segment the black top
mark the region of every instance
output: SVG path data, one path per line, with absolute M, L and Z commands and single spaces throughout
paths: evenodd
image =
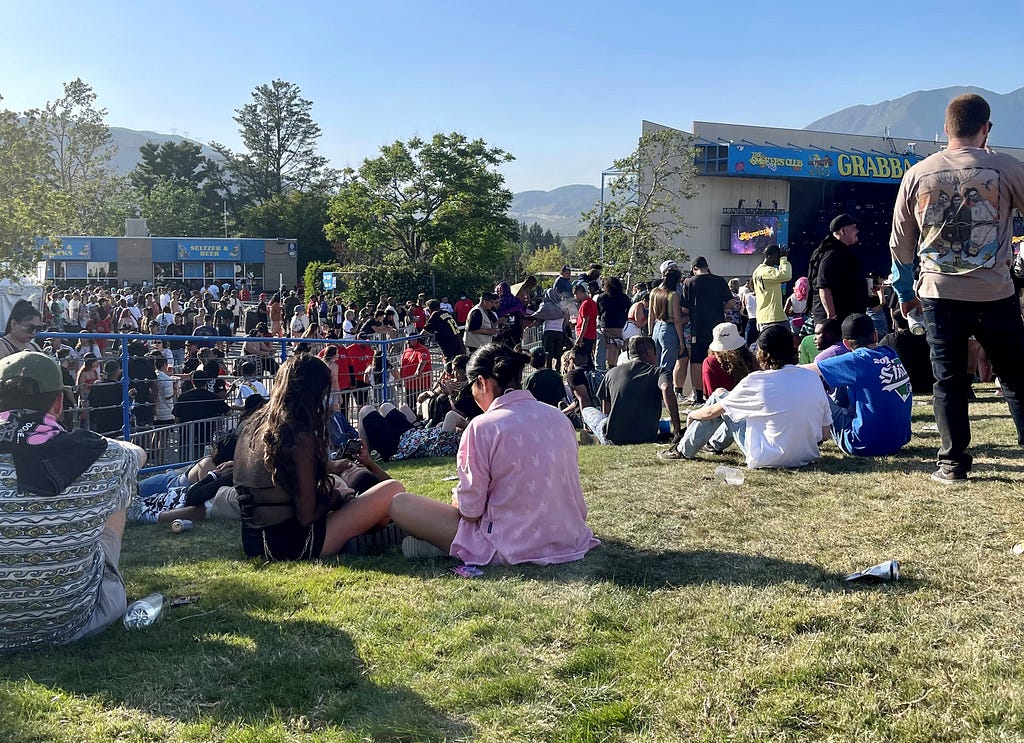
M 691 333 L 695 341 L 702 343 L 710 342 L 713 328 L 724 321 L 724 308 L 726 303 L 734 298 L 725 279 L 710 273 L 696 275 L 686 279 L 683 285 L 681 301 L 683 306 L 689 310 Z
M 433 334 L 440 348 L 445 359 L 448 360 L 459 354 L 464 353 L 465 349 L 454 318 L 448 311 L 439 310 L 432 313 L 422 329 Z
M 225 401 L 204 387 L 198 387 L 180 395 L 172 410 L 173 415 L 180 422 L 194 421 L 226 415 L 230 411 Z
M 526 389 L 539 401 L 555 407 L 566 399 L 564 384 L 560 375 L 554 369 L 539 369 L 527 381 Z
M 630 305 L 629 297 L 624 294 L 611 294 L 604 292 L 598 296 L 596 300 L 599 308 L 599 316 L 604 322 L 605 328 L 620 329 L 625 326 Z
M 190 325 L 171 322 L 166 328 L 165 333 L 168 335 L 178 335 L 183 336 L 192 334 L 194 328 Z M 185 340 L 173 340 L 169 342 L 169 347 L 173 350 L 183 350 L 185 345 Z
M 672 381 L 670 372 L 638 360 L 634 360 L 609 370 L 597 392 L 597 398 L 610 404 L 606 435 L 611 442 L 619 445 L 645 443 L 654 443 L 657 439 L 663 399 L 661 389 L 666 385 L 671 388 Z
M 860 259 L 853 249 L 840 242 L 833 236 L 829 234 L 809 258 L 809 278 L 812 288 L 812 315 L 816 323 L 824 321 L 827 316 L 821 301 L 818 289 L 831 289 L 837 319 L 841 322 L 850 314 L 866 312 L 867 302 L 867 288 Z
M 109 437 L 120 437 L 123 432 L 123 388 L 121 382 L 112 382 L 108 381 L 94 383 L 89 390 L 89 422 L 91 430 Z
M 145 357 L 131 357 L 128 361 L 128 375 L 131 382 L 130 388 L 135 390 L 135 404 L 134 413 L 138 425 L 152 425 L 154 418 L 154 412 L 152 402 L 152 382 L 157 380 L 154 359 Z

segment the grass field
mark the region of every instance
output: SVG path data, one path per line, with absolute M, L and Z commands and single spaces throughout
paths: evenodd
M 1024 464 L 1003 404 L 983 385 L 973 406 L 975 477 L 964 487 L 946 487 L 930 481 L 937 439 L 929 405 L 914 405 L 914 439 L 901 457 L 866 462 L 841 456 L 830 443 L 820 464 L 798 472 L 748 471 L 743 486 L 718 485 L 710 477 L 715 464 L 737 462 L 735 456 L 709 456 L 701 462 L 662 462 L 652 446 L 581 449 L 581 471 L 593 529 L 605 544 L 580 563 L 542 568 L 487 568 L 482 579 L 462 579 L 449 574 L 450 560 L 408 563 L 398 554 L 269 567 L 241 560 L 236 525 L 202 524 L 182 536 L 156 526 L 128 527 L 122 564 L 131 596 L 199 594 L 199 603 L 174 610 L 152 630 L 129 632 L 118 625 L 98 639 L 70 648 L 4 656 L 0 682 L 0 741 L 379 741 L 480 740 L 484 741 L 751 740 L 943 741 L 1024 739 L 1023 559 L 1010 550 L 1024 535 Z M 446 499 L 453 463 L 430 460 L 390 468 L 412 490 Z M 894 585 L 847 586 L 842 575 L 891 557 L 902 561 L 904 579 Z

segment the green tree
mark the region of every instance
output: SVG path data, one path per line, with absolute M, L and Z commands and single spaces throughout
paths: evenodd
M 444 266 L 461 265 L 480 267 L 500 265 L 506 257 L 510 243 L 517 238 L 516 223 L 506 215 L 512 197 L 496 167 L 514 158 L 502 149 L 488 146 L 482 139 L 470 140 L 458 132 L 436 135 L 429 141 L 418 138 L 383 146 L 377 158 L 364 160 L 358 171 L 346 170 L 338 193 L 331 199 L 326 236 L 350 253 L 373 261 L 396 255 L 412 263 L 429 262 Z
M 553 245 L 551 246 L 542 248 L 536 251 L 526 259 L 524 268 L 527 275 L 543 272 L 556 272 L 560 270 L 561 266 L 565 264 L 565 256 L 558 246 Z
M 699 194 L 694 157 L 693 135 L 676 130 L 666 129 L 644 134 L 633 152 L 613 164 L 621 173 L 610 185 L 610 197 L 605 202 L 603 216 L 598 206 L 583 214 L 583 219 L 590 224 L 574 245 L 575 256 L 579 263 L 602 259 L 617 266 L 617 272 L 623 275 L 649 273 L 667 254 L 679 258 L 681 251 L 673 246 L 675 238 L 693 228 L 684 221 L 682 209 L 683 202 Z M 603 225 L 603 257 L 601 253 L 602 221 Z
M 64 85 L 64 96 L 46 104 L 42 110 L 29 112 L 28 125 L 38 127 L 39 135 L 49 146 L 49 164 L 43 176 L 47 183 L 63 195 L 61 231 L 67 234 L 114 234 L 122 228 L 130 202 L 124 178 L 116 174 L 109 163 L 117 149 L 111 145 L 111 135 L 104 121 L 106 110 L 95 108 L 96 95 L 88 84 L 77 78 Z
M 140 216 L 146 218 L 150 234 L 162 236 L 199 237 L 220 234 L 223 230 L 223 216 L 202 203 L 201 194 L 183 183 L 165 178 L 161 178 L 145 192 L 139 191 L 139 206 Z
M 49 168 L 48 147 L 32 114 L 22 118 L 15 112 L 4 110 L 0 112 L 0 278 L 20 278 L 33 273 L 40 254 L 34 243 L 34 237 L 52 236 L 60 232 L 60 215 L 65 208 L 64 199 L 42 176 Z
M 338 261 L 338 256 L 325 236 L 323 227 L 327 219 L 328 197 L 325 193 L 317 191 L 297 191 L 275 196 L 263 203 L 246 208 L 242 213 L 242 231 L 247 235 L 266 237 L 296 237 L 300 249 L 297 270 L 301 276 L 310 261 Z
M 141 216 L 146 218 L 151 232 L 156 235 L 197 236 L 220 234 L 224 229 L 226 202 L 230 194 L 224 183 L 223 171 L 217 163 L 202 155 L 202 149 L 199 144 L 187 141 L 177 142 L 169 141 L 161 144 L 149 142 L 140 147 L 141 161 L 128 177 L 136 190 Z
M 225 146 L 215 143 L 210 145 L 225 158 L 227 171 L 239 195 L 242 206 L 261 205 L 280 195 L 296 190 L 329 190 L 337 175 L 327 167 L 327 160 L 315 151 L 322 131 L 312 117 L 312 102 L 301 97 L 301 88 L 296 84 L 277 79 L 268 84 L 260 85 L 252 93 L 252 102 L 236 110 L 235 119 L 246 151 L 236 154 Z

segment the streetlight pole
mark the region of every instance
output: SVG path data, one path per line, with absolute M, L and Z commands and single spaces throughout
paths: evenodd
M 610 168 L 601 171 L 601 189 L 599 213 L 599 261 L 603 264 L 605 259 L 604 250 L 604 233 L 605 229 L 604 212 L 604 206 L 605 180 L 607 176 L 612 176 L 619 175 L 624 171 L 614 168 Z

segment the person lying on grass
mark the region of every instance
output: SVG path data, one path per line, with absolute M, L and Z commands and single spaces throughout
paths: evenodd
M 239 497 L 242 520 L 242 544 L 246 555 L 271 560 L 307 560 L 339 553 L 352 538 L 388 526 L 391 498 L 404 489 L 400 482 L 388 478 L 356 497 L 351 489 L 338 490 L 332 477 L 349 468 L 338 460 L 329 460 L 327 425 L 332 372 L 320 358 L 300 353 L 284 362 L 278 372 L 269 403 L 242 425 L 235 448 L 234 481 Z M 398 543 L 398 530 L 390 526 L 386 531 Z
M 453 506 L 407 492 L 396 495 L 391 505 L 391 517 L 409 535 L 401 544 L 407 558 L 450 555 L 472 565 L 533 563 L 548 564 L 578 560 L 599 543 L 586 523 L 587 510 L 579 479 L 578 450 L 573 426 L 559 410 L 538 401 L 521 388 L 521 376 L 529 357 L 502 344 L 489 344 L 478 349 L 470 359 L 467 374 L 474 398 L 484 413 L 471 421 L 460 441 L 457 457 L 459 483 L 453 490 Z

